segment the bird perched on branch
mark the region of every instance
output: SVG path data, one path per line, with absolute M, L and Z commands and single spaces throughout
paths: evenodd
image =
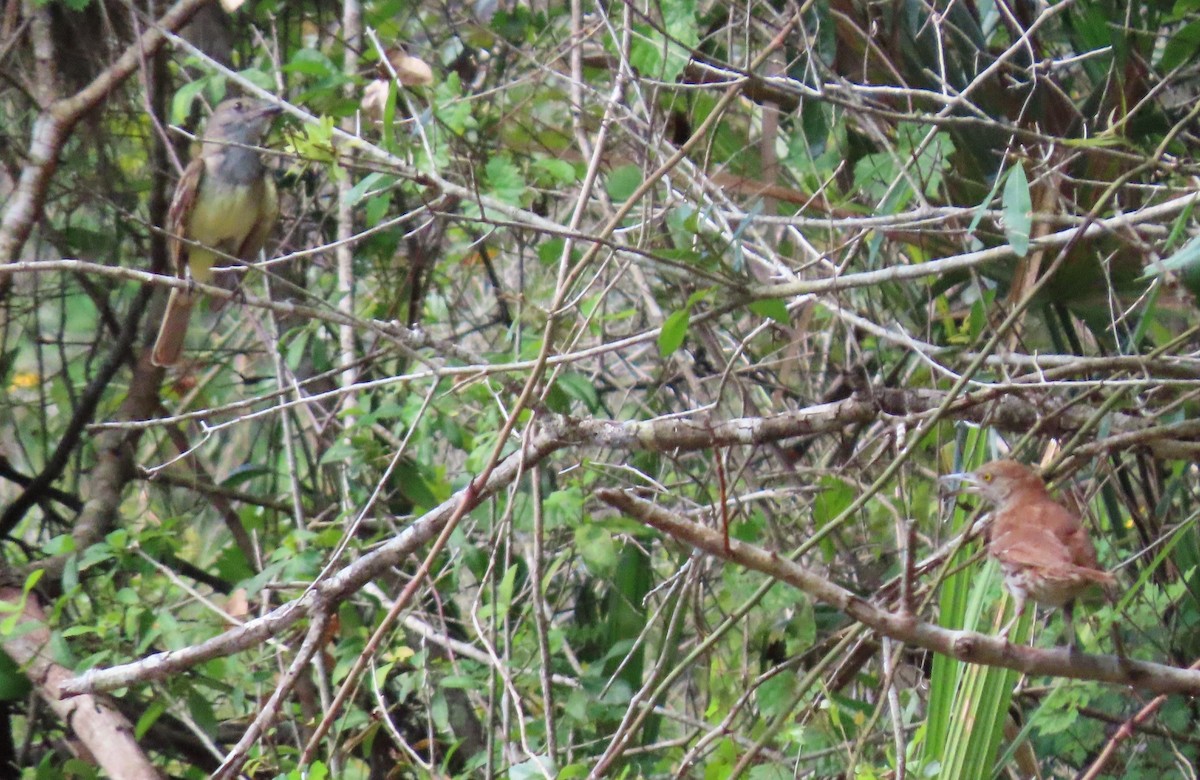
M 975 471 L 948 475 L 941 480 L 961 484 L 960 491 L 979 495 L 994 505 L 988 533 L 987 551 L 1000 565 L 1006 584 L 1016 603 L 1016 613 L 1000 634 L 1006 639 L 1011 628 L 1021 616 L 1028 598 L 1041 605 L 1062 607 L 1071 649 L 1075 641 L 1073 614 L 1075 600 L 1093 586 L 1101 586 L 1111 600 L 1115 595 L 1116 581 L 1112 574 L 1100 569 L 1090 536 L 1077 515 L 1051 498 L 1041 477 L 1028 467 L 1012 460 L 998 460 L 984 465 Z
M 168 213 L 166 230 L 170 235 L 170 254 L 174 271 L 179 277 L 209 283 L 214 264 L 225 255 L 247 262 L 256 258 L 279 217 L 276 189 L 262 162 L 256 146 L 280 109 L 271 103 L 245 98 L 234 98 L 220 103 L 208 121 L 199 154 L 187 166 L 177 186 Z M 158 366 L 169 366 L 179 362 L 196 293 L 189 289 L 172 288 L 153 351 L 152 362 Z

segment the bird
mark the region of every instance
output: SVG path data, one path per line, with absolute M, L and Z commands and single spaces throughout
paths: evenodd
M 264 166 L 257 145 L 281 109 L 270 102 L 240 97 L 222 101 L 209 118 L 198 154 L 190 161 L 177 185 L 168 212 L 166 229 L 173 272 L 181 278 L 210 283 L 215 262 L 228 255 L 242 261 L 252 261 L 263 247 L 278 218 L 278 199 L 273 180 Z M 150 360 L 159 367 L 173 366 L 180 358 L 196 293 L 190 288 L 173 287 L 170 294 Z
M 1014 460 L 1002 459 L 985 464 L 974 471 L 945 475 L 943 481 L 961 484 L 960 491 L 979 495 L 994 506 L 987 536 L 987 553 L 999 563 L 1005 583 L 1016 604 L 1015 615 L 999 634 L 1004 639 L 1023 613 L 1027 600 L 1062 609 L 1071 651 L 1075 651 L 1074 606 L 1076 600 L 1095 585 L 1101 587 L 1110 599 L 1114 599 L 1117 582 L 1112 574 L 1100 568 L 1092 540 L 1078 515 L 1052 499 L 1041 477 L 1030 468 Z

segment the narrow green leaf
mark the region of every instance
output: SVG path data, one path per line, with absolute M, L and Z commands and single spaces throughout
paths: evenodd
M 152 700 L 139 718 L 135 727 L 135 738 L 140 739 L 148 732 L 151 727 L 165 711 L 165 704 L 160 700 Z
M 398 93 L 396 79 L 388 79 L 388 93 L 385 103 L 382 120 L 382 142 L 385 149 L 391 153 L 396 153 L 395 132 L 395 112 Z
M 658 344 L 661 356 L 665 357 L 674 353 L 683 343 L 690 321 L 690 309 L 682 309 L 671 314 L 665 320 L 658 340 Z
M 511 604 L 514 591 L 514 585 L 518 567 L 512 566 L 506 570 L 497 590 L 497 616 L 506 616 Z
M 1142 278 L 1147 279 L 1169 272 L 1187 269 L 1200 261 L 1200 237 L 1190 241 L 1168 258 L 1149 267 L 1145 271 Z
M 1032 205 L 1028 182 L 1022 164 L 1018 163 L 1010 169 L 1004 189 L 1002 203 L 1005 234 L 1009 244 L 1018 257 L 1024 257 L 1028 253 L 1032 214 Z
M 361 180 L 343 196 L 346 205 L 355 206 L 369 191 L 380 189 L 394 183 L 395 178 L 384 173 L 374 172 L 367 175 Z

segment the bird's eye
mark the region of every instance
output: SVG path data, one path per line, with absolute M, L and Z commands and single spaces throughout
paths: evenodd
M 240 111 L 244 109 L 244 105 L 242 101 L 237 101 L 235 104 L 235 108 Z
M 992 481 L 993 477 L 990 473 L 986 473 L 982 475 L 982 478 L 984 482 L 988 482 L 990 483 Z

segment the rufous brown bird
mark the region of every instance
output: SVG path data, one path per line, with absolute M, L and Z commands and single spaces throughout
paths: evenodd
M 948 475 L 941 479 L 960 483 L 960 490 L 981 496 L 995 506 L 987 535 L 987 551 L 1000 564 L 1008 590 L 1014 595 L 1016 613 L 1000 634 L 1006 639 L 1011 628 L 1021 616 L 1027 599 L 1043 605 L 1062 608 L 1071 649 L 1074 650 L 1075 635 L 1073 621 L 1073 603 L 1091 587 L 1100 585 L 1111 598 L 1117 583 L 1113 575 L 1100 569 L 1093 544 L 1087 530 L 1077 515 L 1051 498 L 1041 477 L 1025 465 L 1006 459 L 991 462 L 974 471 Z

